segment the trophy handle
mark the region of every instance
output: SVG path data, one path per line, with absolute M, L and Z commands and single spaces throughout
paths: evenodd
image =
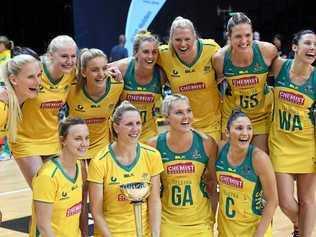
M 134 212 L 135 217 L 135 221 L 136 227 L 137 237 L 142 237 L 142 203 L 141 201 L 139 202 L 133 202 Z

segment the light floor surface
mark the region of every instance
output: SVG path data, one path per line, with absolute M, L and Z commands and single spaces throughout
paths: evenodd
M 3 222 L 0 226 L 0 237 L 23 237 L 28 236 L 26 233 L 20 232 L 26 229 L 27 217 L 31 216 L 31 191 L 28 187 L 25 181 L 14 160 L 13 159 L 5 161 L 0 161 L 0 209 L 3 214 Z M 292 226 L 290 222 L 278 208 L 273 221 L 273 236 L 282 237 L 289 237 L 292 231 Z M 313 232 L 313 236 L 316 236 L 316 227 Z M 92 219 L 88 222 L 92 225 Z

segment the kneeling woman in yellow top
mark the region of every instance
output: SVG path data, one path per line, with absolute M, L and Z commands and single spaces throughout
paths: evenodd
M 142 228 L 144 237 L 158 237 L 160 233 L 160 215 L 161 211 L 160 192 L 160 174 L 163 170 L 160 153 L 155 149 L 137 142 L 141 133 L 141 118 L 138 110 L 127 101 L 123 101 L 116 109 L 113 115 L 113 131 L 116 141 L 111 144 L 94 159 L 90 161 L 88 178 L 91 209 L 94 220 L 95 226 L 94 236 L 98 237 L 102 236 L 121 237 L 136 237 L 136 230 L 133 206 L 120 191 L 120 185 L 135 182 L 150 182 L 152 187 L 150 195 L 144 202 L 142 206 Z
M 294 60 L 287 60 L 279 59 L 274 62 L 273 67 L 273 72 L 275 76 L 274 105 L 273 121 L 271 127 L 269 141 L 270 154 L 276 174 L 280 206 L 282 210 L 289 218 L 293 223 L 296 228 L 295 233 L 295 237 L 298 231 L 303 236 L 312 236 L 313 228 L 315 224 L 316 216 L 316 204 L 315 200 L 316 180 L 316 141 L 315 126 L 316 92 L 316 69 L 312 65 L 316 58 L 316 37 L 315 32 L 308 30 L 298 32 L 293 40 L 292 48 L 295 53 Z M 294 183 L 295 179 L 297 187 L 297 201 L 294 195 Z
M 158 137 L 151 139 L 148 143 L 159 150 L 161 154 L 165 171 L 161 174 L 162 186 L 162 212 L 161 237 L 171 237 L 175 236 L 188 237 L 212 237 L 216 210 L 217 201 L 216 180 L 214 167 L 217 151 L 217 146 L 214 139 L 192 129 L 193 114 L 187 97 L 183 95 L 175 94 L 165 98 L 163 102 L 162 113 L 165 117 L 169 125 L 168 131 L 161 133 Z M 206 169 L 208 169 L 208 174 L 214 176 L 213 179 L 208 178 L 214 182 L 210 186 L 211 194 L 211 199 L 209 199 L 203 177 Z
M 218 225 L 219 237 L 271 237 L 272 233 L 270 225 L 273 216 L 278 203 L 277 198 L 277 190 L 275 177 L 270 159 L 263 151 L 250 144 L 253 134 L 253 129 L 250 120 L 245 113 L 238 111 L 234 111 L 228 120 L 226 130 L 226 134 L 229 142 L 220 144 L 218 158 L 216 162 L 216 173 L 219 186 L 219 200 Z
M 32 224 L 30 233 L 30 237 L 45 236 L 62 236 L 81 237 L 81 233 L 79 225 L 80 214 L 82 210 L 82 178 L 81 167 L 78 158 L 84 156 L 89 146 L 89 132 L 84 120 L 77 118 L 70 118 L 70 117 L 60 122 L 59 127 L 59 132 L 61 147 L 61 153 L 44 164 L 33 179 L 32 185 L 33 189 L 33 205 Z
M 21 109 L 23 113 L 27 114 L 19 125 L 16 141 L 10 141 L 10 147 L 14 157 L 30 187 L 32 178 L 43 163 L 41 158 L 59 153 L 60 147 L 58 140 L 58 112 L 65 102 L 72 82 L 75 77 L 75 72 L 76 52 L 77 48 L 76 44 L 72 38 L 68 36 L 58 36 L 52 40 L 48 47 L 47 54 L 42 63 L 43 70 L 39 92 L 39 96 L 33 99 L 25 101 Z

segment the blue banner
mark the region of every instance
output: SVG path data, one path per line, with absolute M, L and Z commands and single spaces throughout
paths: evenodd
M 131 55 L 133 54 L 132 49 L 134 38 L 137 33 L 140 29 L 147 29 L 147 28 L 150 24 L 161 8 L 166 1 L 167 0 L 132 0 L 132 1 L 129 8 L 126 25 L 125 34 L 126 38 L 126 42 L 125 46 L 128 50 L 128 54 Z

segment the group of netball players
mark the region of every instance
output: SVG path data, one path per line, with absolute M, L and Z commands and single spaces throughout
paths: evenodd
M 151 185 L 150 196 L 142 203 L 142 236 L 183 237 L 213 237 L 215 220 L 219 237 L 263 237 L 272 236 L 273 216 L 278 205 L 293 224 L 293 236 L 312 237 L 316 216 L 316 186 L 315 127 L 316 71 L 312 65 L 316 58 L 316 34 L 310 30 L 299 31 L 293 38 L 294 59 L 280 59 L 273 44 L 253 40 L 252 22 L 244 13 L 235 13 L 227 23 L 228 44 L 222 48 L 213 40 L 199 38 L 191 21 L 182 17 L 175 18 L 171 25 L 168 45 L 160 45 L 158 38 L 149 32 L 142 30 L 136 35 L 133 48 L 133 56 L 108 64 L 106 55 L 99 49 L 82 49 L 78 56 L 76 42 L 69 36 L 58 36 L 50 42 L 47 52 L 40 62 L 32 56 L 23 54 L 13 57 L 3 64 L 1 79 L 5 82 L 6 91 L 0 94 L 0 136 L 8 135 L 12 154 L 33 193 L 33 210 L 30 236 L 87 236 L 88 201 L 94 222 L 94 236 L 113 237 L 136 237 L 136 227 L 133 206 L 120 190 L 120 185 L 136 182 L 145 182 Z M 154 108 L 161 102 L 164 85 L 171 87 L 172 94 L 163 99 L 160 112 L 168 125 L 164 132 L 158 133 Z M 267 85 L 267 75 L 274 76 L 274 88 Z M 297 196 L 294 190 L 294 183 L 297 187 Z

